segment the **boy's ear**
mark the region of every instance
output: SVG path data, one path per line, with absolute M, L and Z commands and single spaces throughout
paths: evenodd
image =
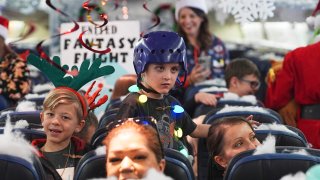
M 230 83 L 230 87 L 236 87 L 238 83 L 238 78 L 234 76 L 232 77 L 231 77 L 230 81 L 229 85 Z
M 78 133 L 82 130 L 85 124 L 85 120 L 81 120 L 80 122 L 75 129 L 75 132 Z
M 40 118 L 42 124 L 44 120 L 44 117 L 43 112 L 40 112 Z

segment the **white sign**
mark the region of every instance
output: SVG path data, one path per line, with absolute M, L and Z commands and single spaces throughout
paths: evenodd
M 101 28 L 97 27 L 89 22 L 80 22 L 78 23 L 80 27 L 77 31 L 66 35 L 61 36 L 60 43 L 60 48 L 62 63 L 70 65 L 79 65 L 85 59 L 90 59 L 101 58 L 103 62 L 110 63 L 118 63 L 125 67 L 129 72 L 134 72 L 132 64 L 133 54 L 133 49 L 136 42 L 138 41 L 139 37 L 140 30 L 138 21 L 111 21 L 106 25 Z M 79 35 L 85 31 L 87 32 L 83 34 L 82 41 L 93 49 L 101 51 L 110 48 L 112 52 L 104 54 L 95 53 L 83 47 L 78 39 Z M 74 27 L 74 23 L 62 23 L 61 26 L 61 32 L 65 32 L 70 30 Z M 102 24 L 104 22 L 95 22 L 98 24 Z M 128 66 L 126 65 L 131 64 Z
M 133 52 L 134 46 L 138 41 L 140 37 L 140 27 L 138 21 L 110 21 L 108 24 L 100 28 L 89 22 L 78 22 L 80 28 L 75 32 L 61 36 L 60 39 L 61 64 L 66 64 L 70 67 L 77 65 L 79 69 L 83 60 L 88 59 L 93 60 L 97 58 L 101 58 L 103 62 L 101 66 L 110 65 L 114 66 L 115 72 L 111 75 L 99 79 L 100 83 L 102 82 L 107 90 L 100 94 L 108 94 L 109 98 L 116 80 L 121 76 L 125 74 L 135 74 L 133 63 Z M 79 35 L 86 30 L 82 37 L 83 42 L 92 49 L 101 51 L 110 48 L 111 52 L 104 54 L 96 53 L 85 48 L 78 40 Z M 61 32 L 65 32 L 70 30 L 74 27 L 74 23 L 63 23 L 61 26 Z M 90 84 L 89 83 L 82 89 L 86 90 Z M 103 24 L 103 22 L 94 22 L 97 24 Z

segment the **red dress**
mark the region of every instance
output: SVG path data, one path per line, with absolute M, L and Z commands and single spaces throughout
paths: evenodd
M 293 98 L 300 105 L 300 109 L 304 105 L 320 104 L 320 42 L 304 47 L 298 48 L 288 53 L 285 57 L 282 70 L 280 70 L 276 77 L 276 81 L 269 86 L 267 92 L 267 97 L 266 106 L 273 109 L 278 110 L 284 106 Z M 320 119 L 302 119 L 300 116 L 300 110 L 299 108 L 298 113 L 297 125 L 299 129 L 303 131 L 308 141 L 312 144 L 314 148 L 320 148 Z

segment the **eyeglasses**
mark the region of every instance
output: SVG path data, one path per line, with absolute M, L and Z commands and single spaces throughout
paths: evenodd
M 239 80 L 247 83 L 251 85 L 249 86 L 253 89 L 259 89 L 260 85 L 261 85 L 260 81 L 253 81 L 242 79 Z
M 154 118 L 150 116 L 145 116 L 147 117 L 140 117 L 130 118 L 122 119 L 114 121 L 112 121 L 106 125 L 107 134 L 106 135 L 107 137 L 108 132 L 112 131 L 111 130 L 120 126 L 126 122 L 129 121 L 136 123 L 140 125 L 146 126 L 150 126 L 156 130 L 159 143 L 161 147 L 161 153 L 163 158 L 164 156 L 164 152 L 161 140 L 160 139 L 159 130 L 157 126 L 157 120 Z

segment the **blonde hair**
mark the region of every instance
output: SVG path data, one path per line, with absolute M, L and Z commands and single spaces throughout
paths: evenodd
M 62 89 L 55 89 L 49 92 L 49 93 L 46 97 L 43 104 L 43 110 L 51 110 L 55 109 L 58 105 L 63 104 L 74 104 L 77 114 L 78 119 L 79 117 L 79 121 L 83 119 L 84 119 L 83 114 L 84 114 L 83 111 L 82 105 L 77 95 L 73 92 L 67 89 L 66 89 L 60 88 Z M 78 95 L 82 96 L 81 94 Z

